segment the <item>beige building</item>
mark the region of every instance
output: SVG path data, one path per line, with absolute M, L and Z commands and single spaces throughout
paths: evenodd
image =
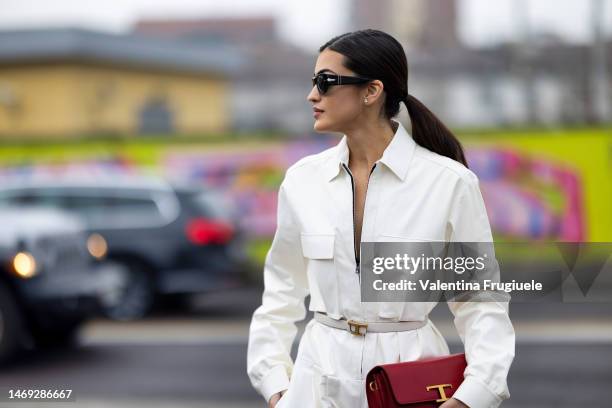
M 307 51 L 287 42 L 278 35 L 276 19 L 272 16 L 251 16 L 224 18 L 203 17 L 194 16 L 194 19 L 146 19 L 136 22 L 133 29 L 134 34 L 175 41 L 180 44 L 201 44 L 216 41 L 239 50 L 245 61 L 242 69 L 232 76 L 232 100 L 231 105 L 232 127 L 237 131 L 280 131 L 299 136 L 312 129 L 312 109 L 306 98 L 312 87 L 311 81 L 318 51 L 317 46 Z
M 219 49 L 188 46 L 131 35 L 115 35 L 76 29 L 53 29 L 47 30 L 0 32 L 0 137 L 8 138 L 41 137 L 80 137 L 93 135 L 180 134 L 192 135 L 227 131 L 230 125 L 229 90 L 229 74 L 241 64 L 240 56 Z

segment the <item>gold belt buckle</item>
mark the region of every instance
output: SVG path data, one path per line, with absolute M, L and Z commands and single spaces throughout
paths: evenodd
M 353 334 L 359 336 L 365 336 L 367 329 L 368 324 L 366 323 L 362 323 L 352 320 L 348 320 L 347 322 L 349 326 L 349 331 Z M 364 329 L 363 333 L 361 332 L 360 328 Z

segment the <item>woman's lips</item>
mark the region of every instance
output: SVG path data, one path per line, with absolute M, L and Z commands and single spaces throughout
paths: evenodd
M 323 112 L 324 111 L 315 111 L 313 115 L 314 118 L 318 118 Z

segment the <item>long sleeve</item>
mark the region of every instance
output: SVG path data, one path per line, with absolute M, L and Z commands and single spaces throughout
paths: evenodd
M 296 322 L 304 319 L 306 315 L 305 298 L 309 293 L 299 231 L 286 189 L 287 175 L 279 188 L 277 216 L 277 228 L 270 248 L 265 259 L 264 270 L 264 291 L 262 297 L 262 304 L 254 311 L 250 326 L 247 356 L 247 373 L 254 388 L 268 401 L 273 394 L 289 388 L 289 380 L 294 365 L 290 355 L 291 347 L 297 333 Z
M 497 407 L 505 399 L 510 397 L 507 382 L 507 376 L 515 354 L 515 332 L 508 314 L 509 306 L 507 301 L 491 301 L 456 302 L 448 301 L 447 305 L 454 316 L 454 324 L 464 345 L 468 365 L 464 373 L 464 381 L 452 397 L 463 402 L 471 408 Z M 479 188 L 478 177 L 470 170 L 467 177 L 462 179 L 458 187 L 455 203 L 449 217 L 449 226 L 452 230 L 451 241 L 458 242 L 493 242 L 491 231 L 483 199 Z

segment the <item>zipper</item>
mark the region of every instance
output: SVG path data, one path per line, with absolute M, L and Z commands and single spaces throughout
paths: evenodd
M 355 262 L 356 266 L 355 273 L 360 274 L 360 269 L 359 260 L 357 256 L 357 252 L 355 244 L 355 206 L 355 195 L 354 180 L 352 174 L 347 166 L 343 162 L 342 164 L 348 173 L 351 179 L 352 195 L 352 219 L 353 245 Z
M 355 230 L 355 191 L 354 180 L 351 172 L 349 168 L 342 162 L 343 167 L 345 168 L 349 175 L 351 179 L 353 212 L 352 224 L 353 228 L 353 245 L 355 261 L 356 266 L 355 273 L 360 274 L 360 260 L 357 254 L 357 250 L 355 236 L 356 231 Z M 370 172 L 368 178 L 368 183 L 366 186 L 366 198 L 367 200 L 367 191 L 369 184 L 369 177 L 372 173 L 376 166 L 376 162 Z M 364 214 L 363 219 L 365 219 L 365 205 L 366 199 L 364 201 Z M 364 223 L 362 219 L 362 228 Z

